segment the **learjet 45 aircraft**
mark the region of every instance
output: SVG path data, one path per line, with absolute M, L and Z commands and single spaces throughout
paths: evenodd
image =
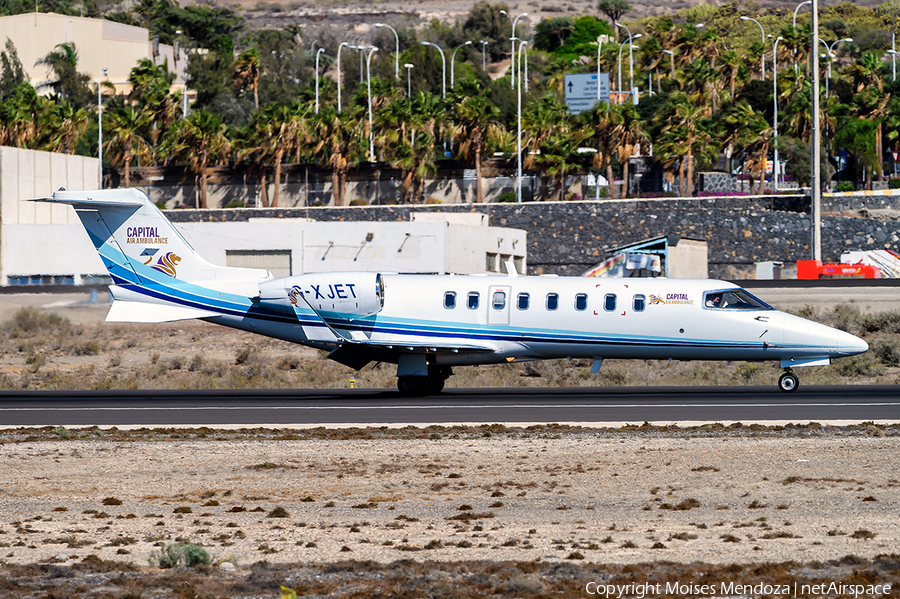
M 405 395 L 440 393 L 454 366 L 566 358 L 593 358 L 593 372 L 598 372 L 603 359 L 641 359 L 778 361 L 785 370 L 777 384 L 783 392 L 795 391 L 799 382 L 792 367 L 829 364 L 832 359 L 866 352 L 868 344 L 853 335 L 779 311 L 732 283 L 714 280 L 663 279 L 610 279 L 546 276 L 509 276 L 408 275 L 373 272 L 330 272 L 271 278 L 268 271 L 212 265 L 201 256 L 143 192 L 131 188 L 94 191 L 59 191 L 39 201 L 73 205 L 114 282 L 109 288 L 114 300 L 106 321 L 153 323 L 197 319 L 329 351 L 328 358 L 357 370 L 374 361 L 397 364 L 398 389 Z

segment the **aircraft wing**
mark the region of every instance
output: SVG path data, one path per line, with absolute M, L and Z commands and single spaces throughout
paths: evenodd
M 422 342 L 396 342 L 348 340 L 341 345 L 327 356 L 337 362 L 358 370 L 372 361 L 396 361 L 388 359 L 398 354 L 421 353 L 495 352 L 497 348 L 484 344 L 465 343 L 461 344 L 449 343 L 438 344 Z

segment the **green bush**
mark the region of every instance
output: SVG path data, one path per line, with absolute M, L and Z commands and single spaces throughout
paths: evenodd
M 890 189 L 900 189 L 900 178 L 894 178 L 890 180 L 889 185 Z
M 838 183 L 836 187 L 836 191 L 841 192 L 850 192 L 855 191 L 855 183 L 847 181 L 843 181 Z
M 208 552 L 199 545 L 192 544 L 170 543 L 163 545 L 160 549 L 152 551 L 149 557 L 149 562 L 151 566 L 163 569 L 168 569 L 181 566 L 194 567 L 211 564 L 211 558 Z
M 867 331 L 871 332 L 894 333 L 900 333 L 900 310 L 890 310 L 869 315 L 864 318 L 864 325 Z
M 515 203 L 517 200 L 517 196 L 516 192 L 512 191 L 508 191 L 506 192 L 502 192 L 498 197 L 497 202 L 502 203 Z
M 877 338 L 871 346 L 872 351 L 881 364 L 888 366 L 896 366 L 900 365 L 900 340 L 889 338 Z
M 884 372 L 885 367 L 873 356 L 872 352 L 866 352 L 866 353 L 850 357 L 837 360 L 831 367 L 837 374 L 844 377 L 871 376 L 876 376 Z

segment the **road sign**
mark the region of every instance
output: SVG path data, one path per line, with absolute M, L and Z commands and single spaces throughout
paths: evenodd
M 598 101 L 609 102 L 610 87 L 609 82 L 609 72 L 598 74 L 594 73 L 590 74 L 566 74 L 564 83 L 566 104 L 571 113 L 576 114 L 593 107 Z M 598 87 L 599 89 L 599 101 L 598 99 Z

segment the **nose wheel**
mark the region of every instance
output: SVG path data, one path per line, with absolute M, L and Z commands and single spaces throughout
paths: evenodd
M 783 392 L 794 392 L 799 386 L 799 379 L 792 371 L 788 370 L 783 373 L 779 379 L 778 384 L 779 389 Z

